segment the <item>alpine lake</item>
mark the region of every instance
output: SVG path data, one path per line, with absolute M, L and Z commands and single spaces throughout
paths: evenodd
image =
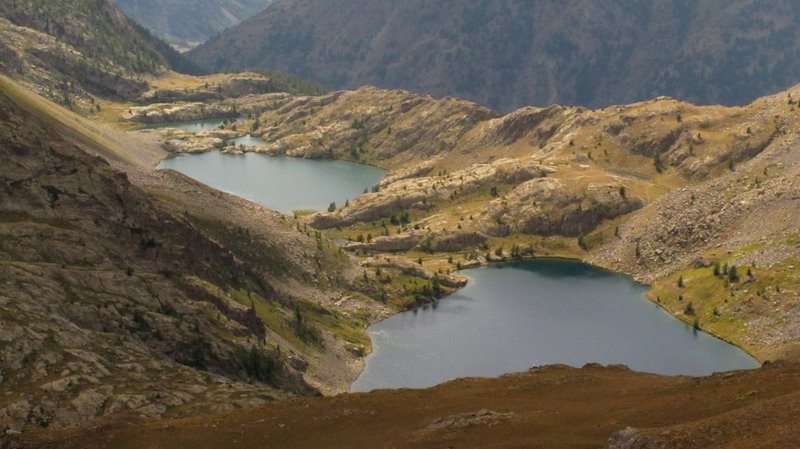
M 669 375 L 705 376 L 715 372 L 756 368 L 760 363 L 740 349 L 688 325 L 672 316 L 645 298 L 647 287 L 636 283 L 627 277 L 574 261 L 554 259 L 539 259 L 531 261 L 505 263 L 460 272 L 470 281 L 465 288 L 429 305 L 395 315 L 370 327 L 368 333 L 373 343 L 373 352 L 367 357 L 364 371 L 351 387 L 351 391 L 360 392 L 388 388 L 420 388 L 463 377 L 490 377 L 551 364 L 578 366 L 590 363 L 626 365 L 634 370 Z M 210 152 L 201 154 L 179 155 L 165 159 L 158 168 L 176 170 L 210 186 L 287 214 L 297 210 L 323 211 L 333 202 L 341 204 L 375 185 L 386 172 L 371 166 L 331 160 L 307 160 L 248 153 L 237 155 Z M 223 121 L 207 120 L 163 125 L 194 131 L 218 127 Z M 246 135 L 230 143 L 239 146 L 257 146 L 264 142 Z

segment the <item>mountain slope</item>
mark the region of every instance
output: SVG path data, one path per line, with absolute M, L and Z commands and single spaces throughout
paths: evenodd
M 0 372 L 4 394 L 0 400 L 0 430 L 18 430 L 30 425 L 63 427 L 115 412 L 130 411 L 147 416 L 214 410 L 253 404 L 297 394 L 317 394 L 317 388 L 341 391 L 352 378 L 345 346 L 364 341 L 363 324 L 333 305 L 334 299 L 357 294 L 352 287 L 353 271 L 348 258 L 329 242 L 298 232 L 277 214 L 211 190 L 172 172 L 152 174 L 136 165 L 141 142 L 119 144 L 109 132 L 39 98 L 9 80 L 0 77 L 0 280 Z M 357 314 L 369 320 L 370 304 Z M 348 340 L 332 333 L 352 330 Z M 349 311 L 360 309 L 355 300 Z
M 92 113 L 97 106 L 91 96 L 120 99 L 134 97 L 148 88 L 144 78 L 169 70 L 196 72 L 195 67 L 165 43 L 153 37 L 143 28 L 131 21 L 108 0 L 80 0 L 76 1 L 52 0 L 34 2 L 15 0 L 0 2 L 0 72 L 21 82 L 38 93 L 76 110 Z
M 117 5 L 130 17 L 149 29 L 159 37 L 176 46 L 184 48 L 194 47 L 220 31 L 237 24 L 267 7 L 275 0 L 170 0 L 166 1 L 148 0 L 116 0 Z
M 130 20 L 109 0 L 79 0 L 75 1 L 51 0 L 33 2 L 21 0 L 10 0 L 0 3 L 0 15 L 17 25 L 37 30 L 54 37 L 76 48 L 98 65 L 112 65 L 134 74 L 152 74 L 168 68 L 180 71 L 190 70 L 191 66 L 173 50 Z
M 399 2 L 359 0 L 282 0 L 255 17 L 215 37 L 188 55 L 195 63 L 217 69 L 226 67 L 278 69 L 320 82 L 328 88 L 354 88 L 367 84 L 420 91 L 440 96 L 453 95 L 506 111 L 526 105 L 573 104 L 595 107 L 667 95 L 698 103 L 739 104 L 795 84 L 800 66 L 800 37 L 794 24 L 800 16 L 800 6 L 791 0 L 698 0 L 642 0 L 589 2 L 584 0 L 527 2 L 516 0 L 485 1 L 419 0 Z

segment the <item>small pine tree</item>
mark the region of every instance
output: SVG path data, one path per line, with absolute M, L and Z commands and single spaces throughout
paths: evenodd
M 733 283 L 733 282 L 737 282 L 741 279 L 740 278 L 738 271 L 738 267 L 731 265 L 728 269 L 728 280 Z
M 693 303 L 690 301 L 687 305 L 684 312 L 685 314 L 690 316 L 694 316 L 696 312 L 693 306 Z
M 678 282 L 678 287 L 680 288 L 684 288 L 684 277 L 682 276 L 680 276 Z
M 581 234 L 578 239 L 578 245 L 585 251 L 589 250 L 588 249 L 588 244 L 586 238 L 584 234 Z
M 334 202 L 331 202 L 327 210 L 330 213 L 335 212 L 337 208 L 335 200 Z
M 665 166 L 663 160 L 662 160 L 660 152 L 657 152 L 654 157 L 654 164 L 655 168 L 658 173 L 663 173 L 665 170 Z

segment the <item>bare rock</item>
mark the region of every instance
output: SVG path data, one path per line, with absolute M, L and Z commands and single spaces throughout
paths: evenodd
M 606 449 L 666 449 L 668 446 L 662 442 L 656 441 L 640 433 L 638 430 L 629 427 L 613 434 L 606 445 Z

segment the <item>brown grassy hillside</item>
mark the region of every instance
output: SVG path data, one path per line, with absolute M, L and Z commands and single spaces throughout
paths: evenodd
M 800 372 L 796 365 L 779 365 L 748 372 L 730 373 L 699 379 L 664 377 L 634 373 L 622 368 L 586 367 L 582 369 L 550 367 L 493 379 L 464 379 L 425 390 L 380 391 L 331 398 L 293 400 L 271 405 L 219 415 L 178 420 L 150 421 L 122 417 L 67 431 L 29 433 L 19 440 L 19 447 L 34 449 L 79 449 L 162 447 L 218 448 L 222 447 L 259 448 L 509 448 L 586 449 L 590 448 L 627 449 L 711 449 L 788 448 L 800 445 L 800 429 L 795 425 L 800 416 Z

